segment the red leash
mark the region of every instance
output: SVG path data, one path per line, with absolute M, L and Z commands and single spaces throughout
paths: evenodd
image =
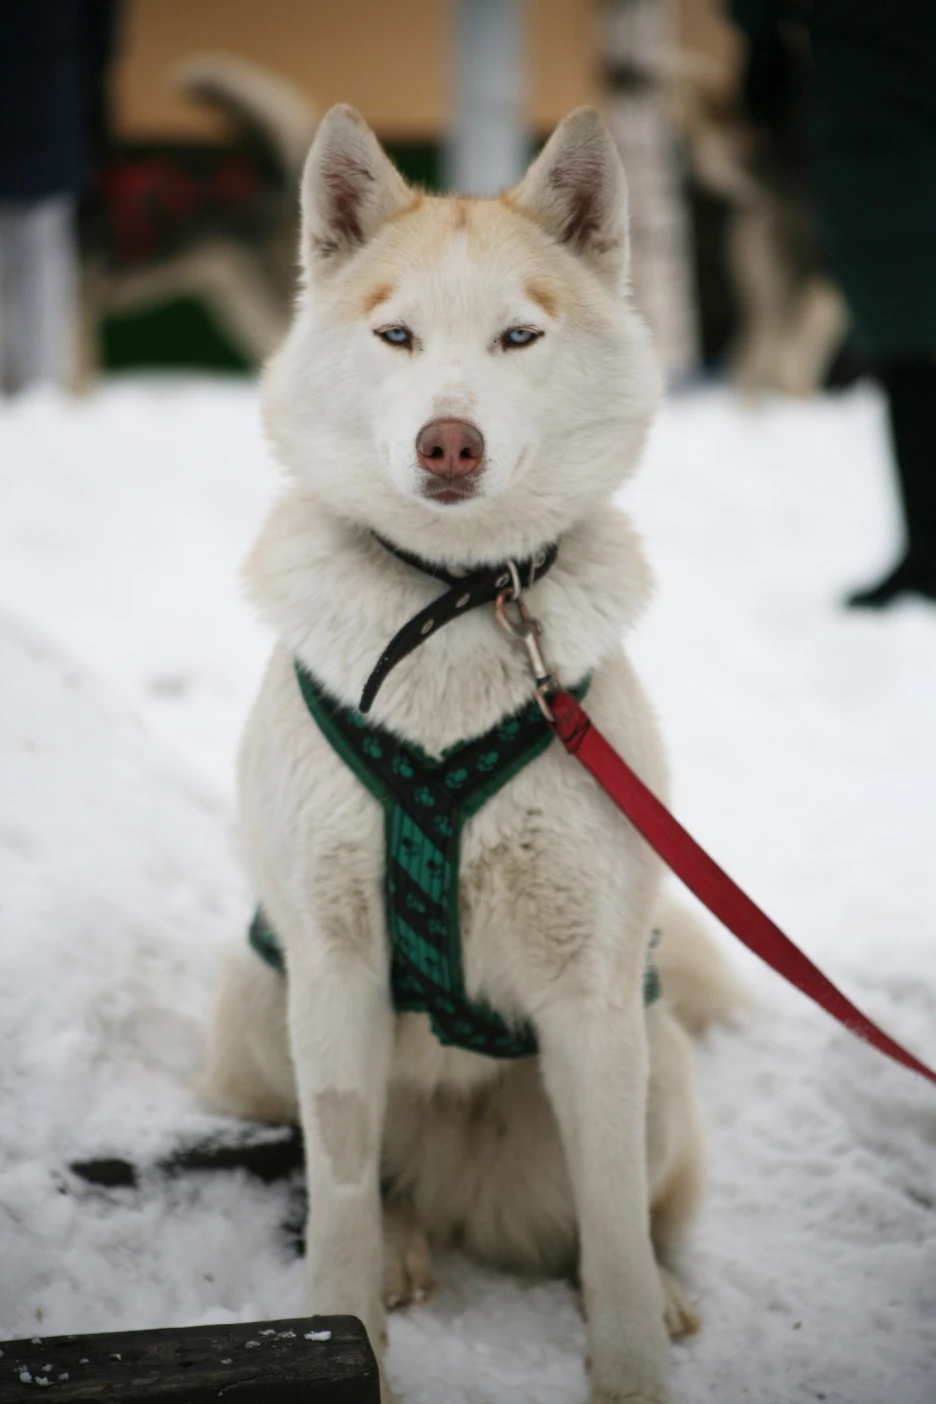
M 560 690 L 548 696 L 553 728 L 571 755 L 576 757 L 674 872 L 720 921 L 763 961 L 858 1036 L 900 1064 L 936 1084 L 936 1073 L 898 1044 L 855 1007 L 731 879 L 690 836 L 614 750 L 571 694 Z

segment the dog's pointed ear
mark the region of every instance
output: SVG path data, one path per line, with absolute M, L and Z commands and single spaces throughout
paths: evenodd
M 594 108 L 582 107 L 564 117 L 521 182 L 508 196 L 509 202 L 535 220 L 549 234 L 581 256 L 608 282 L 617 287 L 627 273 L 628 247 L 627 183 L 619 154 L 607 126 Z
M 413 201 L 413 193 L 383 151 L 369 126 L 355 109 L 347 105 L 334 105 L 323 118 L 307 158 L 301 182 L 301 257 L 308 273 L 338 264 L 374 236 L 382 224 Z

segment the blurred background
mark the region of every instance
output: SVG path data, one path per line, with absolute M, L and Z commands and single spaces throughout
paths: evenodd
M 820 257 L 798 139 L 796 97 L 808 59 L 809 17 L 803 3 L 778 5 L 747 37 L 721 0 L 351 0 L 339 5 L 309 0 L 88 0 L 1 0 L 0 22 L 0 133 L 17 151 L 0 158 L 0 207 L 9 212 L 23 201 L 45 206 L 46 224 L 19 254 L 1 234 L 3 382 L 12 390 L 36 375 L 84 388 L 101 371 L 152 366 L 252 370 L 281 336 L 293 286 L 297 175 L 317 119 L 335 100 L 356 104 L 407 176 L 428 186 L 489 193 L 512 183 L 562 114 L 582 103 L 601 106 L 621 148 L 631 187 L 635 296 L 652 324 L 671 381 L 724 369 L 748 392 L 777 389 L 803 395 L 858 368 L 844 303 Z M 22 276 L 29 263 L 46 263 L 46 275 Z M 58 238 L 48 223 L 52 204 L 59 210 Z

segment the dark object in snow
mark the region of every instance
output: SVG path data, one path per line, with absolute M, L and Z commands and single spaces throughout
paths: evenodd
M 0 1365 L 0 1404 L 21 1404 L 27 1390 L 43 1386 L 41 1392 L 69 1404 L 172 1404 L 201 1404 L 228 1399 L 245 1404 L 379 1404 L 378 1367 L 363 1324 L 353 1316 L 334 1316 L 229 1325 L 26 1339 L 3 1343 Z
M 137 1187 L 138 1182 L 136 1169 L 130 1162 L 118 1157 L 104 1157 L 72 1163 L 70 1169 L 89 1183 L 108 1188 Z
M 287 1243 L 297 1256 L 304 1255 L 304 1228 L 307 1208 L 304 1187 L 304 1146 L 299 1126 L 249 1126 L 240 1127 L 228 1137 L 215 1136 L 183 1146 L 149 1165 L 136 1165 L 120 1156 L 102 1156 L 70 1163 L 69 1170 L 87 1183 L 103 1189 L 139 1188 L 141 1180 L 151 1177 L 174 1177 L 188 1173 L 244 1170 L 265 1184 L 291 1180 L 289 1209 L 282 1226 Z
M 303 1165 L 304 1157 L 302 1135 L 298 1127 L 267 1128 L 261 1133 L 234 1141 L 212 1139 L 182 1148 L 158 1163 L 158 1170 L 171 1175 L 198 1170 L 222 1170 L 243 1169 L 266 1184 L 286 1178 Z
M 213 1137 L 182 1147 L 149 1167 L 157 1174 L 173 1176 L 193 1171 L 244 1170 L 267 1184 L 284 1179 L 303 1166 L 303 1145 L 300 1128 L 291 1126 L 278 1128 L 265 1127 L 241 1131 L 231 1138 Z M 137 1187 L 140 1176 L 148 1167 L 138 1167 L 121 1157 L 98 1157 L 93 1159 L 71 1162 L 69 1169 L 87 1182 L 106 1188 Z

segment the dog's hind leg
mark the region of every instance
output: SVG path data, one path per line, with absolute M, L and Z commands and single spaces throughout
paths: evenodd
M 394 1309 L 425 1301 L 432 1295 L 435 1285 L 427 1236 L 412 1206 L 408 1202 L 390 1199 L 384 1202 L 383 1221 L 384 1261 L 383 1270 L 383 1297 L 387 1309 Z
M 700 1330 L 701 1319 L 680 1281 L 673 1272 L 658 1262 L 658 1269 L 664 1300 L 664 1317 L 668 1333 L 672 1340 L 680 1341 Z
M 226 959 L 211 1021 L 207 1064 L 196 1083 L 196 1089 L 212 1107 L 222 1112 L 264 1121 L 291 1122 L 298 1121 L 298 1101 L 287 1030 L 287 991 L 284 976 L 266 964 L 246 946 L 230 954 Z

